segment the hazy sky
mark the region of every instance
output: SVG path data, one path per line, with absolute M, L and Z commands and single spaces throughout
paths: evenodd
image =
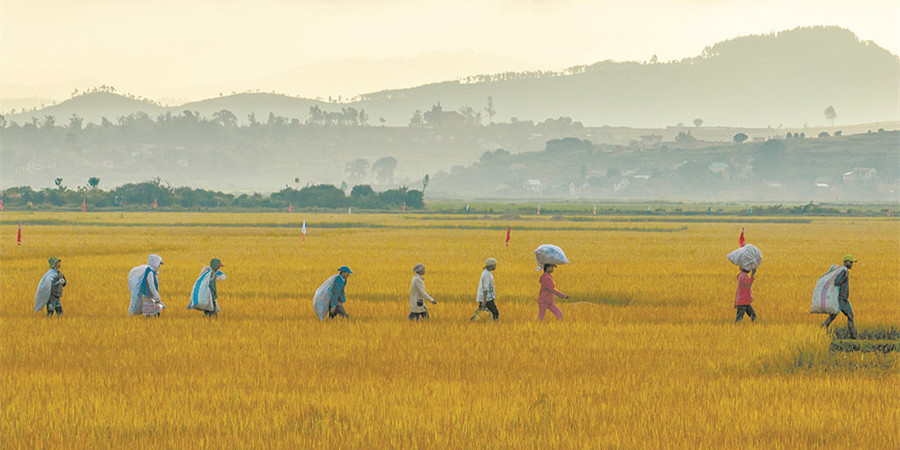
M 900 3 L 896 0 L 786 0 L 782 1 L 682 0 L 593 1 L 577 0 L 480 0 L 476 1 L 340 0 L 139 0 L 0 0 L 0 81 L 7 85 L 51 85 L 88 77 L 140 96 L 142 88 L 183 86 L 250 79 L 335 59 L 354 58 L 384 59 L 415 56 L 436 51 L 471 51 L 504 58 L 511 69 L 556 69 L 603 60 L 645 60 L 655 53 L 662 61 L 698 55 L 706 45 L 745 34 L 758 34 L 812 25 L 837 25 L 900 55 Z M 303 92 L 307 95 L 357 94 L 352 78 L 365 77 L 365 73 L 350 73 L 345 77 L 329 76 L 314 83 L 321 92 Z

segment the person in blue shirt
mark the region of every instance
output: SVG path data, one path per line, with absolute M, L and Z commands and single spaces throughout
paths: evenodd
M 349 317 L 345 310 L 343 305 L 346 300 L 345 291 L 346 284 L 350 274 L 353 273 L 348 266 L 342 266 L 339 270 L 339 276 L 335 278 L 334 282 L 332 286 L 330 307 L 329 314 L 329 319 L 332 319 L 337 316 L 345 318 L 349 318 Z

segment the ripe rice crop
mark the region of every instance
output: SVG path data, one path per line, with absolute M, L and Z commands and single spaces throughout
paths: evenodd
M 851 300 L 860 330 L 897 327 L 900 322 L 900 222 L 886 218 L 862 219 L 818 218 L 806 223 L 770 223 L 760 220 L 744 225 L 748 241 L 760 247 L 765 257 L 753 289 L 759 322 L 732 324 L 736 269 L 724 256 L 736 247 L 740 223 L 627 221 L 612 217 L 576 221 L 543 217 L 512 220 L 430 215 L 229 214 L 171 213 L 33 213 L 4 211 L 0 217 L 0 437 L 3 448 L 305 447 L 580 448 L 744 447 L 771 448 L 825 447 L 896 448 L 900 445 L 899 352 L 829 352 L 830 338 L 819 326 L 825 316 L 807 313 L 815 280 L 846 252 L 860 259 L 851 272 Z M 159 291 L 167 307 L 159 320 L 128 316 L 127 272 L 154 252 L 163 257 Z M 538 275 L 532 251 L 543 242 L 562 246 L 572 262 L 553 273 L 557 288 L 572 297 L 557 302 L 565 317 L 537 322 Z M 349 321 L 320 323 L 311 311 L 314 289 L 345 263 L 354 270 L 347 287 Z M 214 321 L 186 308 L 192 283 L 211 257 L 221 258 L 228 278 L 219 284 L 221 315 Z M 50 320 L 32 311 L 34 291 L 51 255 L 59 257 L 69 283 L 62 298 L 64 318 Z M 487 256 L 499 259 L 496 279 L 501 322 L 470 322 L 479 274 Z M 426 288 L 438 301 L 427 324 L 407 321 L 409 282 L 416 262 L 426 264 Z M 15 244 L 16 225 L 23 220 L 23 245 Z M 306 219 L 309 232 L 304 243 L 300 235 L 300 222 Z M 512 228 L 510 246 L 504 246 L 507 224 Z M 842 315 L 832 328 L 847 326 Z

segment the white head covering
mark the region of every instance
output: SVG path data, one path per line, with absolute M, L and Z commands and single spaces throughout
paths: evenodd
M 161 264 L 163 264 L 162 259 L 159 255 L 153 254 L 151 254 L 148 258 L 148 266 L 154 271 L 158 271 Z

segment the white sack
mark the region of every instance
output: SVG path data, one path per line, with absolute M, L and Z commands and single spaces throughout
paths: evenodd
M 142 304 L 140 296 L 141 284 L 145 272 L 149 267 L 147 264 L 134 267 L 129 273 L 128 278 L 128 285 L 130 293 L 130 305 L 128 311 L 129 315 L 138 315 L 142 314 Z
M 209 288 L 210 277 L 212 274 L 212 269 L 208 266 L 206 266 L 196 281 L 192 290 L 191 299 L 187 309 L 194 309 L 211 312 L 221 310 L 213 302 L 211 290 Z M 226 277 L 223 272 L 217 271 L 216 276 L 216 280 L 224 280 Z
M 314 310 L 320 320 L 324 320 L 328 313 L 330 308 L 331 292 L 335 279 L 340 274 L 335 274 L 329 278 L 321 285 L 317 289 L 314 296 L 313 304 Z
M 741 247 L 726 256 L 729 261 L 743 269 L 750 270 L 754 270 L 760 266 L 762 259 L 761 251 L 755 246 L 751 244 L 747 244 L 743 247 Z
M 545 244 L 538 247 L 534 252 L 538 266 L 537 270 L 542 270 L 545 264 L 552 264 L 559 265 L 568 264 L 569 262 L 561 248 L 557 246 L 548 244 Z
M 817 282 L 814 289 L 810 311 L 810 313 L 827 314 L 837 314 L 840 312 L 839 299 L 838 301 L 839 288 L 835 286 L 834 282 L 838 275 L 847 270 L 846 266 L 840 265 L 832 265 L 829 269 Z
M 47 304 L 51 295 L 52 285 L 52 280 L 55 274 L 55 270 L 51 269 L 41 278 L 35 296 L 35 307 L 34 311 L 37 312 L 44 308 Z

